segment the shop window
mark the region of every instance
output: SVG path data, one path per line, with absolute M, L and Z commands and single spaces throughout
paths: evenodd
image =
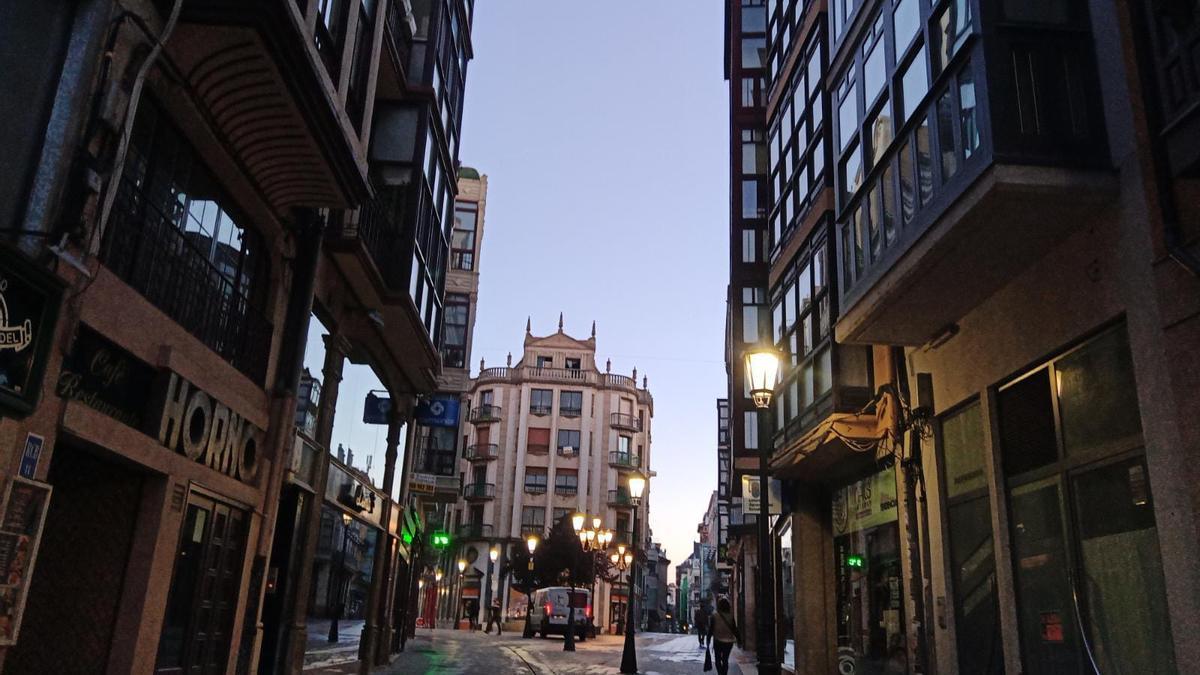
M 832 503 L 837 645 L 840 660 L 853 662 L 853 671 L 897 675 L 907 672 L 906 638 L 902 596 L 902 573 L 897 508 L 895 470 L 890 468 L 834 491 Z

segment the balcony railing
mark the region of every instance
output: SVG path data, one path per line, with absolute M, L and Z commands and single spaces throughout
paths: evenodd
M 578 494 L 578 486 L 562 485 L 556 485 L 554 491 L 556 495 L 567 496 L 574 496 Z
M 402 255 L 402 244 L 403 230 L 394 220 L 389 208 L 380 198 L 376 197 L 363 203 L 357 214 L 357 235 L 373 261 L 387 287 L 394 290 L 406 288 L 406 280 L 409 272 L 408 255 Z
M 493 535 L 493 525 L 480 523 L 464 523 L 458 527 L 458 536 L 462 539 L 470 540 L 475 539 L 490 539 Z
M 530 414 L 540 416 L 550 415 L 553 406 L 547 405 L 535 405 L 531 404 L 529 407 Z
M 544 524 L 521 524 L 521 533 L 524 538 L 524 536 L 533 535 L 544 536 L 546 528 Z
M 498 455 L 498 444 L 490 443 L 476 444 L 469 445 L 464 449 L 463 458 L 469 461 L 489 461 L 497 459 Z
M 527 483 L 524 486 L 524 493 L 538 495 L 547 493 L 547 485 L 543 484 L 533 484 Z
M 494 382 L 547 382 L 588 384 L 610 389 L 621 389 L 637 395 L 639 402 L 648 403 L 652 400 L 647 390 L 638 388 L 636 380 L 629 376 L 610 373 L 601 373 L 595 370 L 562 368 L 540 368 L 532 366 L 520 367 L 495 367 L 482 369 L 478 377 L 479 383 Z
M 101 260 L 112 272 L 204 344 L 257 383 L 263 383 L 269 358 L 272 327 L 260 310 L 243 297 L 243 292 L 219 270 L 197 246 L 196 240 L 182 232 L 172 218 L 156 207 L 156 200 L 143 193 L 126 171 L 119 191 L 101 253 Z
M 637 454 L 626 452 L 614 451 L 609 453 L 609 465 L 619 469 L 633 469 L 640 467 L 640 458 Z
M 621 413 L 612 413 L 610 416 L 610 425 L 616 429 L 638 432 L 642 432 L 642 424 L 640 418 L 631 414 Z
M 632 500 L 629 494 L 626 490 L 608 490 L 608 505 L 611 506 L 621 508 L 633 508 Z
M 470 483 L 463 486 L 463 497 L 467 500 L 489 500 L 495 498 L 495 485 L 491 483 Z
M 470 423 L 477 425 L 498 422 L 500 419 L 501 407 L 494 405 L 482 405 L 474 408 L 471 412 L 469 418 Z

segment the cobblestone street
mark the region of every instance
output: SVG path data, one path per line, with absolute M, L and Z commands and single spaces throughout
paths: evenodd
M 563 652 L 561 639 L 522 639 L 519 633 L 498 636 L 449 630 L 421 631 L 416 639 L 408 641 L 408 649 L 388 668 L 380 671 L 397 675 L 463 674 L 498 675 L 529 673 L 539 675 L 616 675 L 619 671 L 623 642 L 622 636 L 603 636 L 577 644 L 575 653 Z M 644 675 L 678 675 L 703 672 L 704 652 L 693 635 L 647 633 L 637 636 L 638 671 Z M 753 655 L 735 649 L 731 662 L 730 675 L 752 672 Z M 748 666 L 740 670 L 736 662 L 743 659 Z

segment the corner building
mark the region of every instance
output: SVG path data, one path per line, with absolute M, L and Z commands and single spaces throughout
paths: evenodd
M 773 474 L 783 482 L 777 561 L 794 559 L 793 591 L 780 582 L 780 624 L 790 624 L 797 672 L 969 673 L 1188 672 L 1195 662 L 1197 507 L 1193 454 L 1200 445 L 1200 430 L 1190 406 L 1200 374 L 1200 297 L 1196 261 L 1199 118 L 1195 59 L 1182 54 L 1200 39 L 1198 10 L 1099 0 L 1052 3 L 835 1 L 767 3 L 768 131 L 772 199 L 769 289 L 772 339 L 786 356 L 771 449 Z M 847 387 L 828 416 L 806 416 L 805 369 L 796 399 L 790 366 L 805 362 L 809 299 L 818 306 L 815 354 L 829 340 L 834 388 Z M 824 237 L 823 277 L 795 254 L 818 249 Z
M 462 463 L 463 491 L 457 515 L 464 556 L 483 573 L 490 547 L 499 545 L 505 560 L 514 546 L 522 546 L 525 534 L 544 536 L 552 524 L 577 511 L 602 517 L 603 527 L 615 530 L 614 542 L 633 544 L 633 507 L 626 483 L 629 471 L 650 472 L 653 400 L 644 377 L 639 388 L 636 368 L 631 376 L 613 373 L 608 362 L 603 372 L 597 368 L 595 331 L 584 341 L 563 333 L 561 317 L 558 332 L 542 337 L 533 336 L 527 325 L 522 358 L 503 367 L 483 367 L 471 384 L 469 423 Z M 628 585 L 601 581 L 592 604 L 597 630 L 612 633 L 627 610 Z M 638 507 L 639 549 L 650 547 L 648 516 L 652 494 L 652 480 Z M 493 576 L 494 597 L 501 597 L 506 613 L 510 602 L 504 581 Z

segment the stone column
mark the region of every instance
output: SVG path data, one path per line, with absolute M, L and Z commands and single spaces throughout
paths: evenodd
M 329 455 L 328 448 L 331 440 L 338 393 L 344 364 L 349 346 L 341 336 L 335 333 L 325 337 L 325 358 L 322 370 L 322 391 L 315 434 L 318 444 L 325 449 L 317 464 L 313 486 L 316 492 L 304 523 L 299 565 L 290 615 L 290 634 L 288 642 L 285 672 L 299 675 L 302 671 L 307 637 L 306 622 L 309 591 L 312 581 L 315 554 L 320 528 L 320 519 L 329 467 Z

